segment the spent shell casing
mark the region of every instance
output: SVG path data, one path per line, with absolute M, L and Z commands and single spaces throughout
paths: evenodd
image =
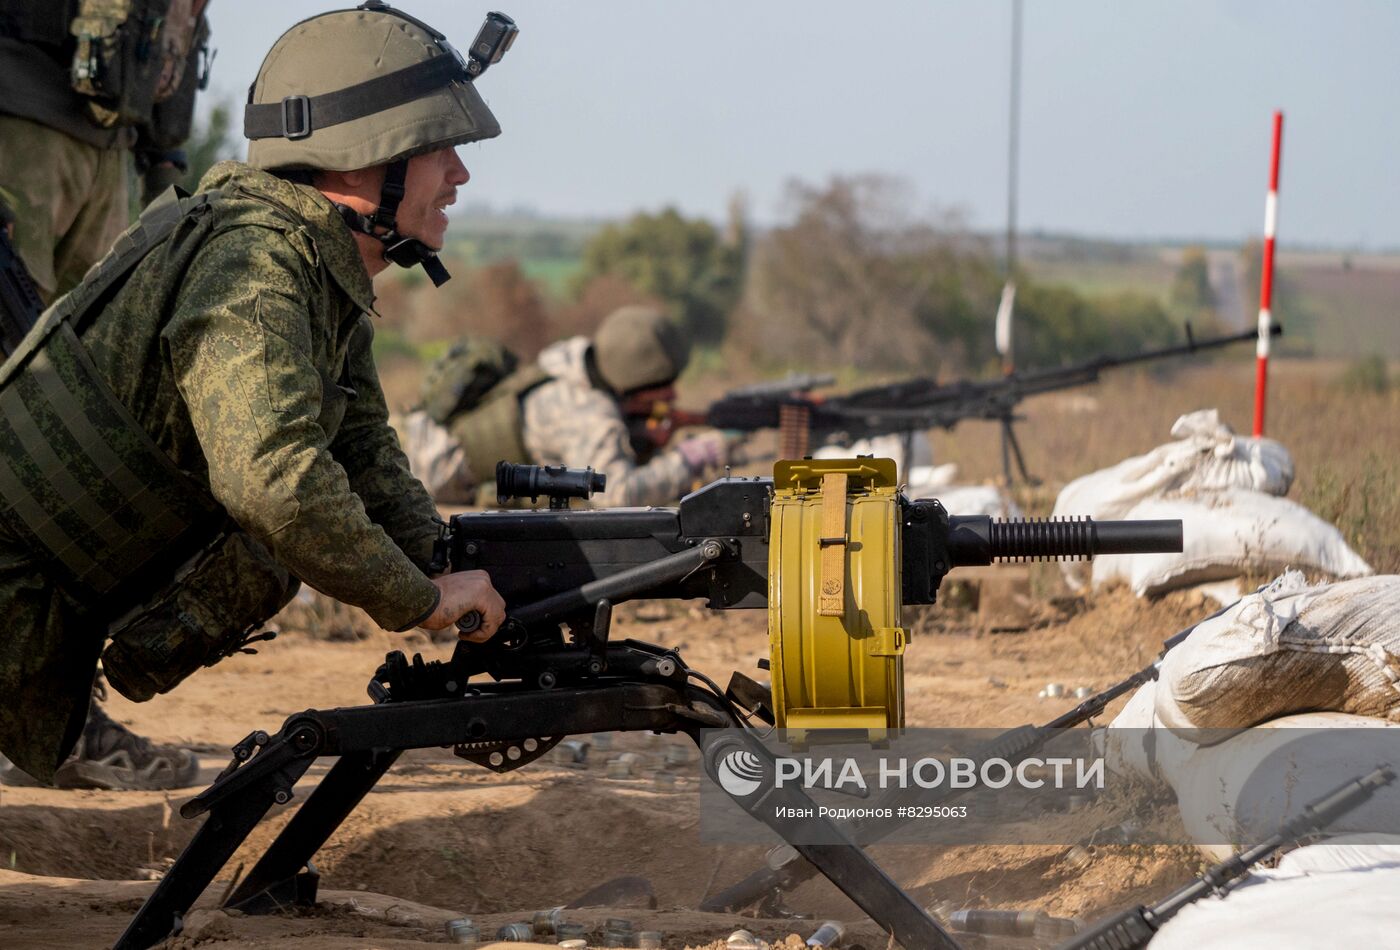
M 459 918 L 448 921 L 445 926 L 446 934 L 450 942 L 460 945 L 474 946 L 480 940 L 480 928 L 469 918 Z
M 1033 935 L 1038 921 L 1046 916 L 1043 911 L 1035 910 L 962 909 L 953 913 L 950 918 L 952 928 L 963 932 L 1002 935 Z
M 1079 918 L 1063 918 L 1046 916 L 1036 923 L 1034 936 L 1044 939 L 1060 940 L 1077 935 L 1084 923 Z
M 532 930 L 535 935 L 556 935 L 558 926 L 562 921 L 563 906 L 558 906 L 550 909 L 538 911 L 532 916 Z
M 1075 845 L 1068 850 L 1063 857 L 1063 861 L 1072 869 L 1081 870 L 1089 865 L 1093 859 L 1093 854 L 1083 846 Z
M 580 923 L 563 921 L 557 924 L 554 932 L 561 945 L 566 940 L 586 940 L 589 930 L 587 925 Z
M 762 950 L 763 944 L 754 934 L 747 930 L 742 929 L 732 932 L 726 940 L 726 944 L 729 950 Z
M 806 941 L 806 946 L 810 947 L 829 948 L 835 947 L 843 938 L 845 934 L 844 926 L 839 921 L 825 921 Z
M 505 942 L 530 942 L 534 936 L 531 924 L 526 922 L 517 922 L 501 926 L 496 933 L 496 940 Z

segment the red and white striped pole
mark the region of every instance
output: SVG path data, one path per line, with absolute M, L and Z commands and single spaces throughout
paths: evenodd
M 1269 191 L 1267 196 L 1260 296 L 1256 369 L 1256 380 L 1253 434 L 1255 438 L 1263 436 L 1267 383 L 1267 373 L 1272 321 L 1271 308 L 1278 202 L 1279 175 L 1283 118 L 1282 111 L 1275 111 L 1273 118 L 1273 137 L 1271 158 Z

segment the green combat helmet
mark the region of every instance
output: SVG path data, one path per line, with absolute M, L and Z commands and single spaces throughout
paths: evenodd
M 491 12 L 464 59 L 437 30 L 379 0 L 369 0 L 353 10 L 335 11 L 308 19 L 289 29 L 272 47 L 250 89 L 244 117 L 244 134 L 250 140 L 248 164 L 264 170 L 353 170 L 388 164 L 377 210 L 368 216 L 341 205 L 341 213 L 352 228 L 383 241 L 387 259 L 403 267 L 421 265 L 437 286 L 449 277 L 432 247 L 396 233 L 396 219 L 409 157 L 431 151 L 497 136 L 501 127 L 472 84 L 473 80 L 505 54 L 519 32 L 511 18 Z
M 683 330 L 659 310 L 643 305 L 621 307 L 606 317 L 595 334 L 593 342 L 593 356 L 598 373 L 616 395 L 623 395 L 634 391 L 670 384 L 681 374 L 689 360 L 690 342 Z

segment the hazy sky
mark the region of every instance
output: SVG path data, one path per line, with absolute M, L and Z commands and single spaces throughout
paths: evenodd
M 614 216 L 666 206 L 719 218 L 732 192 L 742 189 L 759 221 L 781 220 L 786 181 L 822 182 L 834 174 L 882 173 L 908 179 L 922 204 L 959 208 L 978 228 L 1000 228 L 1005 219 L 1011 0 L 906 0 L 869 3 L 793 0 L 678 2 L 674 0 L 500 0 L 523 30 L 512 52 L 482 79 L 480 88 L 505 130 L 500 137 L 462 150 L 473 177 L 460 199 L 567 215 Z M 1286 114 L 1279 243 L 1400 248 L 1400 114 L 1400 4 L 1381 0 L 1260 0 L 1128 3 L 1097 0 L 1026 0 L 1024 31 L 1020 222 L 1023 227 L 1114 237 L 1242 239 L 1261 231 L 1272 109 Z M 216 59 L 211 91 L 240 103 L 266 49 L 292 22 L 331 8 L 324 0 L 211 0 Z M 402 0 L 403 9 L 443 30 L 460 48 L 468 45 L 489 6 L 455 0 Z

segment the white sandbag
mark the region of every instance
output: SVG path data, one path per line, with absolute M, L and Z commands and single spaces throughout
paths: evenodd
M 1180 553 L 1140 554 L 1095 559 L 1090 574 L 1095 589 L 1112 581 L 1125 581 L 1138 596 L 1154 595 L 1210 581 L 1225 580 L 1245 574 L 1273 574 L 1290 567 L 1338 578 L 1351 578 L 1373 574 L 1372 568 L 1348 546 L 1337 529 L 1294 502 L 1260 492 L 1237 489 L 1194 497 L 1148 498 L 1123 513 L 1127 519 L 1182 519 L 1185 549 Z
M 1238 436 L 1219 420 L 1218 411 L 1210 408 L 1179 417 L 1170 432 L 1178 441 L 1160 446 L 1149 452 L 1072 481 L 1059 493 L 1053 515 L 1086 515 L 1099 519 L 1121 519 L 1135 505 L 1148 498 L 1170 493 L 1191 494 L 1241 488 L 1279 496 L 1286 494 L 1294 476 L 1294 465 L 1289 451 L 1276 441 Z
M 1257 872 L 1222 898 L 1208 898 L 1186 906 L 1156 934 L 1149 945 L 1154 950 L 1203 950 L 1207 948 L 1228 948 L 1232 950 L 1315 950 L 1334 947 L 1369 948 L 1400 948 L 1400 867 L 1380 867 L 1311 874 L 1281 875 L 1277 870 Z
M 1306 874 L 1377 868 L 1400 868 L 1400 833 L 1393 835 L 1340 835 L 1328 838 L 1321 842 L 1290 851 L 1281 858 L 1276 869 L 1279 877 L 1288 877 Z
M 1138 691 L 1108 728 L 1095 731 L 1095 746 L 1111 773 L 1164 782 L 1175 791 L 1182 822 L 1189 836 L 1213 861 L 1225 858 L 1239 842 L 1263 839 L 1307 803 L 1331 791 L 1345 780 L 1371 771 L 1379 761 L 1394 761 L 1400 745 L 1400 726 L 1380 719 L 1330 712 L 1318 712 L 1278 718 L 1211 745 L 1199 745 L 1159 724 L 1152 709 L 1152 694 L 1162 686 L 1149 683 Z M 1328 828 L 1343 843 L 1363 849 L 1359 852 L 1337 851 L 1331 859 L 1336 866 L 1365 854 L 1391 830 L 1400 833 L 1400 789 L 1390 787 Z M 1400 860 L 1400 852 L 1386 853 Z
M 1183 494 L 1239 488 L 1280 496 L 1286 495 L 1295 476 L 1294 462 L 1288 450 L 1276 440 L 1235 435 L 1230 427 L 1220 421 L 1217 409 L 1196 411 L 1179 417 L 1171 431 L 1172 437 L 1197 445 L 1210 444 L 1209 453 L 1200 453 L 1197 462 L 1174 489 Z
M 983 515 L 1000 518 L 1022 518 L 1022 511 L 1009 496 L 997 486 L 985 485 L 959 485 L 916 494 L 914 486 L 910 486 L 910 498 L 935 497 L 940 500 L 948 512 L 955 515 Z
M 906 493 L 911 499 L 938 498 L 950 514 L 965 515 L 984 515 L 1003 518 L 1020 518 L 1024 514 L 1004 489 L 993 485 L 969 485 L 957 483 L 958 467 L 954 462 L 938 466 L 916 466 L 909 471 Z
M 946 463 L 941 465 L 922 465 L 911 468 L 908 475 L 909 490 L 919 492 L 912 497 L 932 497 L 928 494 L 956 484 L 960 467 L 955 463 Z
M 1189 836 L 1217 860 L 1230 852 L 1232 844 L 1261 840 L 1308 803 L 1328 793 L 1347 780 L 1370 772 L 1378 762 L 1394 761 L 1400 744 L 1400 725 L 1375 718 L 1332 712 L 1316 712 L 1273 719 L 1213 745 L 1201 746 L 1185 757 L 1160 755 L 1169 730 L 1158 730 L 1156 769 L 1176 792 L 1182 821 Z M 1371 800 L 1333 822 L 1328 829 L 1330 835 L 1365 834 L 1373 843 L 1379 834 L 1400 830 L 1400 789 L 1393 785 L 1377 793 Z
M 1175 774 L 1196 751 L 1197 745 L 1175 735 L 1163 727 L 1155 712 L 1155 694 L 1158 684 L 1154 681 L 1149 681 L 1132 694 L 1125 706 L 1106 728 L 1095 731 L 1095 750 L 1104 757 L 1106 768 L 1118 775 L 1135 775 L 1144 779 L 1166 781 L 1168 775 Z
M 1154 497 L 1195 497 L 1232 489 L 1246 489 L 1278 496 L 1286 495 L 1294 476 L 1294 463 L 1286 448 L 1274 440 L 1237 437 L 1228 426 L 1220 422 L 1217 410 L 1208 408 L 1178 417 L 1170 433 L 1178 440 L 1072 481 L 1059 493 L 1052 515 L 1060 517 L 1089 516 L 1099 520 L 1124 519 L 1135 506 Z M 1061 571 L 1070 588 L 1078 592 L 1090 584 L 1090 567 L 1081 561 L 1063 561 Z
M 1240 728 L 1306 710 L 1330 710 L 1400 722 L 1400 575 L 1383 575 L 1310 587 L 1299 571 L 1289 571 L 1262 590 L 1248 596 L 1218 617 L 1203 622 L 1163 660 L 1155 695 L 1155 714 L 1167 728 L 1177 731 Z

